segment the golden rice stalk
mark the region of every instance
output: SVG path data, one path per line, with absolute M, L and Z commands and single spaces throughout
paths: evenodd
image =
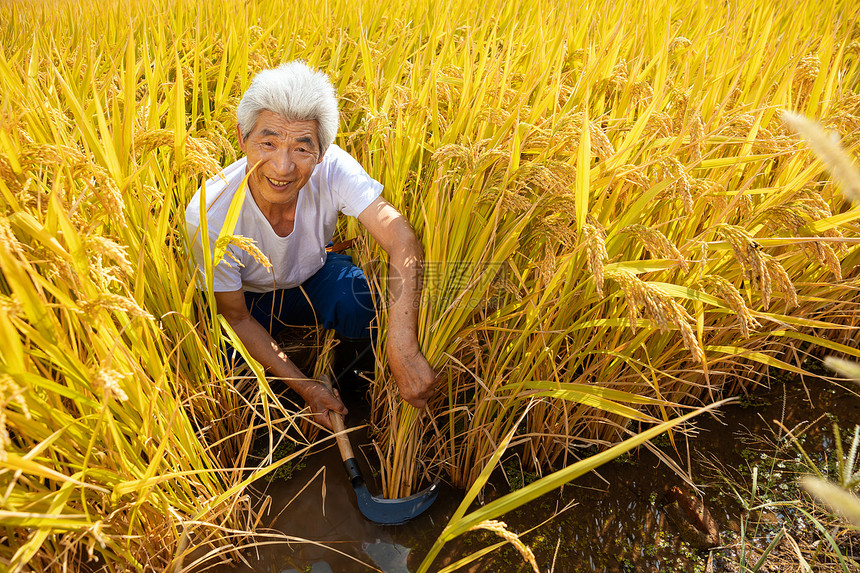
M 601 127 L 595 121 L 589 121 L 589 134 L 591 146 L 591 152 L 601 160 L 607 160 L 615 154 L 615 149 L 608 137 Z M 575 114 L 580 117 L 576 121 L 577 125 L 581 125 L 581 120 L 582 114 Z
M 740 291 L 724 277 L 717 275 L 706 275 L 699 280 L 699 285 L 707 292 L 723 299 L 735 313 L 737 317 L 742 336 L 745 338 L 749 337 L 751 328 L 761 328 L 760 324 L 754 317 L 745 303 Z
M 831 207 L 829 204 L 815 188 L 805 188 L 800 192 L 798 205 L 802 209 L 814 220 L 824 219 L 833 215 Z M 829 231 L 837 234 L 832 236 L 841 236 L 838 230 L 832 229 Z
M 128 396 L 122 389 L 118 383 L 125 377 L 111 368 L 101 368 L 92 376 L 92 383 L 94 390 L 111 395 L 121 402 L 128 400 Z
M 23 146 L 20 158 L 21 165 L 24 169 L 36 167 L 41 165 L 50 166 L 67 164 L 82 165 L 87 162 L 86 156 L 78 149 L 72 146 L 43 144 L 29 142 Z
M 0 154 L 0 180 L 4 181 L 11 189 L 18 189 L 20 186 L 20 180 L 12 167 L 12 163 L 9 161 L 8 157 L 1 153 Z
M 647 81 L 643 80 L 634 84 L 632 91 L 633 97 L 635 104 L 641 104 L 646 105 L 650 103 L 654 95 L 653 87 Z
M 210 128 L 200 133 L 200 139 L 213 142 L 218 149 L 234 162 L 236 159 L 236 152 L 231 142 L 227 137 L 227 131 L 219 121 L 213 119 L 210 125 Z
M 797 306 L 798 302 L 796 290 L 787 272 L 781 264 L 772 256 L 766 253 L 761 253 L 767 269 L 767 273 L 770 279 L 780 291 L 786 295 L 788 308 L 792 308 Z
M 9 374 L 0 374 L 0 409 L 5 409 L 11 403 L 16 403 L 20 407 L 22 412 L 28 419 L 31 417 L 27 403 L 24 396 L 25 391 Z
M 690 97 L 690 89 L 683 90 L 673 85 L 670 88 L 671 99 L 674 110 L 674 114 L 672 118 L 674 131 L 681 131 L 686 115 Z
M 724 133 L 739 138 L 747 138 L 756 125 L 756 116 L 751 113 L 742 113 L 730 119 L 732 120 L 726 127 Z M 760 145 L 764 142 L 770 142 L 774 140 L 773 134 L 763 126 L 759 125 L 755 141 L 756 145 Z
M 529 162 L 522 165 L 517 171 L 515 178 L 529 184 L 536 186 L 541 189 L 557 194 L 563 194 L 568 193 L 575 181 L 575 169 L 568 164 L 556 161 L 546 165 L 535 162 Z
M 690 136 L 693 159 L 696 162 L 700 161 L 702 157 L 702 152 L 704 147 L 705 129 L 704 124 L 700 110 L 696 109 L 692 114 L 691 123 Z
M 821 63 L 817 54 L 811 54 L 802 58 L 795 72 L 794 84 L 797 90 L 803 92 L 808 92 L 817 78 L 820 71 Z
M 689 264 L 679 250 L 662 232 L 657 229 L 637 224 L 623 228 L 620 232 L 633 235 L 638 239 L 653 258 L 662 258 L 677 261 L 684 271 L 689 270 Z
M 660 163 L 661 170 L 666 177 L 674 179 L 674 184 L 672 188 L 676 195 L 680 195 L 684 206 L 685 211 L 688 215 L 692 215 L 694 211 L 694 207 L 692 194 L 693 184 L 693 178 L 689 175 L 681 162 L 677 159 L 673 157 L 669 157 Z
M 83 179 L 98 196 L 108 215 L 120 224 L 124 224 L 123 214 L 125 205 L 122 195 L 116 183 L 110 175 L 103 167 L 91 162 L 84 161 L 72 166 L 73 176 Z
M 451 143 L 440 146 L 433 154 L 431 158 L 435 163 L 442 163 L 447 160 L 454 159 L 460 159 L 461 161 L 468 162 L 473 159 L 473 153 L 469 148 L 463 145 Z
M 514 546 L 531 566 L 535 573 L 540 573 L 535 557 L 531 549 L 522 542 L 517 534 L 508 530 L 506 523 L 495 520 L 486 520 L 470 528 L 468 531 L 483 530 L 488 530 L 503 538 Z
M 219 149 L 233 149 L 223 135 L 217 135 L 217 142 L 205 137 L 200 138 L 189 136 L 185 138 L 185 148 L 184 159 L 180 165 L 174 165 L 174 172 L 186 172 L 193 175 L 217 173 L 221 168 L 214 155 Z M 152 129 L 140 132 L 135 136 L 134 143 L 136 153 L 140 156 L 159 147 L 172 147 L 175 143 L 175 136 L 174 131 L 165 129 Z
M 551 146 L 551 142 L 559 141 L 558 137 L 572 147 L 576 147 L 581 139 L 581 130 L 585 117 L 584 112 L 578 112 L 560 118 L 554 123 L 550 120 L 543 122 L 544 127 L 540 132 L 544 137 L 532 137 L 529 143 L 538 148 Z M 605 132 L 598 122 L 588 121 L 591 153 L 603 161 L 615 155 L 615 149 Z
M 173 131 L 164 129 L 153 129 L 140 132 L 134 136 L 134 149 L 140 154 L 147 152 L 162 146 L 172 146 L 175 140 L 175 136 Z
M 614 66 L 611 74 L 607 81 L 607 90 L 610 94 L 616 92 L 620 92 L 627 84 L 629 77 L 627 62 L 622 59 Z
M 665 331 L 670 324 L 675 326 L 681 333 L 685 346 L 698 362 L 704 362 L 705 355 L 690 325 L 693 320 L 687 311 L 673 298 L 657 288 L 638 278 L 635 274 L 623 269 L 614 269 L 605 273 L 607 277 L 618 283 L 623 290 L 627 304 L 628 318 L 635 331 L 637 324 L 637 320 L 640 315 L 639 307 L 643 308 L 643 314 L 655 323 L 661 331 Z
M 4 313 L 7 315 L 1 319 L 6 320 L 10 318 L 14 318 L 21 314 L 23 307 L 19 301 L 9 296 L 4 296 L 0 295 L 0 313 Z
M 692 41 L 687 38 L 682 36 L 678 36 L 671 42 L 668 49 L 670 53 L 675 53 L 676 51 L 683 50 L 692 46 Z
M 626 182 L 643 189 L 650 186 L 650 181 L 646 175 L 642 172 L 643 168 L 630 164 L 626 164 L 619 167 L 620 177 Z
M 249 253 L 258 263 L 263 265 L 269 271 L 272 267 L 268 258 L 256 245 L 254 239 L 239 235 L 226 235 L 217 240 L 215 246 L 216 249 L 229 245 L 233 245 Z M 228 249 L 226 252 L 236 263 L 241 263 Z
M 88 316 L 100 309 L 111 311 L 118 311 L 127 313 L 130 317 L 152 320 L 153 316 L 141 308 L 133 299 L 119 295 L 108 293 L 101 293 L 95 299 L 83 302 L 79 306 L 79 311 L 85 315 Z
M 843 277 L 842 272 L 841 263 L 832 245 L 825 243 L 817 243 L 823 253 L 824 261 L 823 261 L 828 270 L 833 274 L 835 281 L 841 281 Z
M 126 253 L 125 248 L 104 236 L 96 235 L 88 235 L 84 241 L 88 251 L 105 257 L 114 261 L 121 270 L 127 274 L 132 274 L 132 267 Z
M 568 217 L 562 214 L 555 214 L 546 216 L 540 223 L 541 227 L 553 241 L 558 242 L 566 248 L 570 248 L 574 246 L 576 242 L 577 236 L 576 230 L 572 226 Z M 606 256 L 604 251 L 604 257 Z
M 832 177 L 841 187 L 846 197 L 850 200 L 855 201 L 860 200 L 860 172 L 852 159 L 843 149 L 838 135 L 832 132 L 828 135 L 818 123 L 809 119 L 802 115 L 787 111 L 783 111 L 781 117 L 784 123 L 808 143 L 815 154 L 822 162 Z
M 745 270 L 749 270 L 751 280 L 759 285 L 762 295 L 763 307 L 768 308 L 772 287 L 770 274 L 760 246 L 746 230 L 741 227 L 725 224 L 719 224 L 716 231 L 730 244 L 737 260 Z
M 803 216 L 806 212 L 800 205 L 793 203 L 772 206 L 762 212 L 761 218 L 766 226 L 772 229 L 778 229 L 783 228 L 796 235 L 799 229 L 807 223 L 807 219 Z
M 590 271 L 594 277 L 597 291 L 599 297 L 603 299 L 604 293 L 604 265 L 608 258 L 605 242 L 606 238 L 605 229 L 595 220 L 590 215 L 583 227 L 583 232 L 587 255 L 587 263 Z
M 208 177 L 211 175 L 219 173 L 222 169 L 218 161 L 208 153 L 190 149 L 186 151 L 183 161 L 180 164 L 174 165 L 174 171 L 178 173 L 186 173 L 193 176 L 202 174 Z
M 671 116 L 662 112 L 653 112 L 646 122 L 645 132 L 660 137 L 671 137 L 674 130 L 674 122 Z
M 3 216 L 0 216 L 0 248 L 7 253 L 15 253 L 21 255 L 23 254 L 23 246 L 18 240 L 11 228 L 10 224 L 7 218 Z

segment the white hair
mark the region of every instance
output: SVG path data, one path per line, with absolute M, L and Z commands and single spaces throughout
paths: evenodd
M 260 112 L 267 110 L 294 121 L 317 120 L 317 131 L 321 152 L 325 151 L 334 140 L 337 133 L 339 118 L 338 105 L 334 88 L 329 78 L 325 73 L 312 70 L 303 61 L 296 61 L 285 63 L 274 69 L 263 70 L 258 73 L 243 96 L 237 108 L 237 121 L 242 138 L 246 139 L 254 129 Z

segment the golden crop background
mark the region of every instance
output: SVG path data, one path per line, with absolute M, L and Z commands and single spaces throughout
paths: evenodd
M 801 112 L 840 134 L 849 153 L 856 155 L 860 122 L 858 9 L 851 1 L 780 5 L 765 2 L 604 4 L 425 2 L 382 7 L 369 2 L 10 2 L 0 7 L 0 191 L 2 198 L 0 269 L 0 522 L 4 529 L 0 562 L 11 569 L 51 570 L 96 556 L 112 570 L 180 568 L 194 558 L 232 557 L 258 523 L 244 488 L 274 466 L 249 456 L 254 435 L 267 432 L 272 450 L 297 418 L 295 406 L 277 401 L 262 380 L 225 378 L 216 356 L 226 331 L 207 314 L 184 251 L 183 210 L 199 183 L 235 157 L 235 104 L 256 70 L 300 57 L 331 75 L 342 101 L 341 143 L 386 187 L 385 196 L 412 221 L 424 243 L 428 263 L 420 332 L 425 353 L 444 378 L 428 411 L 420 414 L 400 401 L 380 351 L 371 404 L 387 495 L 405 495 L 425 476 L 442 476 L 459 486 L 472 485 L 499 444 L 524 414 L 515 439 L 526 463 L 545 472 L 575 460 L 578 446 L 610 442 L 677 413 L 680 404 L 707 403 L 782 369 L 797 373 L 807 352 L 826 350 L 855 356 L 857 218 L 808 151 L 780 122 L 780 109 Z M 385 270 L 378 247 L 367 242 L 355 253 L 384 290 Z M 345 237 L 363 233 L 351 220 L 340 228 Z

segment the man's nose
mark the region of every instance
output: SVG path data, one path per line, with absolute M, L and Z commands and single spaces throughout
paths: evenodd
M 281 174 L 288 174 L 295 168 L 295 162 L 293 156 L 290 150 L 282 150 L 277 153 L 274 161 L 276 170 Z

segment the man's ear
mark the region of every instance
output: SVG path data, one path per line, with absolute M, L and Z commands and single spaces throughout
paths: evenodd
M 246 153 L 245 148 L 245 142 L 240 128 L 238 124 L 237 124 L 236 128 L 238 141 L 240 149 L 243 153 Z
M 324 149 L 320 154 L 316 163 L 316 164 L 320 164 L 322 161 L 327 150 L 327 147 L 325 151 Z

